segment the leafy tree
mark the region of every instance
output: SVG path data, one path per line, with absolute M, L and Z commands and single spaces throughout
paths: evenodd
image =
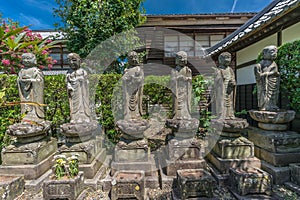
M 60 17 L 63 24 L 58 24 L 61 30 L 65 33 L 68 40 L 67 46 L 70 51 L 78 53 L 80 56 L 85 58 L 96 47 L 104 41 L 110 40 L 103 48 L 111 50 L 108 52 L 114 55 L 109 55 L 103 50 L 96 52 L 101 53 L 101 57 L 104 59 L 108 56 L 113 57 L 115 60 L 125 52 L 124 45 L 132 50 L 135 46 L 139 46 L 139 41 L 136 36 L 134 31 L 128 31 L 133 29 L 144 22 L 145 18 L 142 14 L 141 5 L 144 0 L 55 0 L 59 6 L 58 9 L 55 9 L 55 15 Z M 116 35 L 126 32 L 126 34 L 116 38 Z M 123 37 L 123 41 L 119 39 Z

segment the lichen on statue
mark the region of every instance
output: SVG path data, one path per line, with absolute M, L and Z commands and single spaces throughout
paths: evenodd
M 180 51 L 176 53 L 175 61 L 176 65 L 175 70 L 172 70 L 171 75 L 171 83 L 173 94 L 173 112 L 174 116 L 173 119 L 191 119 L 190 109 L 191 105 L 192 85 L 192 74 L 191 70 L 187 67 L 187 53 L 183 51 Z
M 67 84 L 68 98 L 69 96 L 70 111 L 71 123 L 78 123 L 89 122 L 91 121 L 91 117 L 89 93 L 89 87 L 88 74 L 85 70 L 81 68 L 81 59 L 79 55 L 75 53 L 71 53 L 69 54 L 68 55 L 68 61 L 71 68 L 68 72 L 66 76 Z
M 260 63 L 255 66 L 254 70 L 255 78 L 256 78 L 257 90 L 258 104 L 259 110 L 264 111 L 278 111 L 279 109 L 277 104 L 278 104 L 279 91 L 280 81 L 280 73 L 278 72 L 278 68 L 276 63 L 274 61 L 277 56 L 277 47 L 273 45 L 264 48 L 262 52 L 262 56 L 263 58 L 260 62 Z
M 227 52 L 223 52 L 218 56 L 219 65 L 215 73 L 215 79 L 214 96 L 216 103 L 216 114 L 217 118 L 228 119 L 234 119 L 235 117 L 234 113 L 235 107 L 235 98 L 236 84 L 234 72 L 230 66 L 231 58 L 231 54 Z
M 23 53 L 22 56 L 22 63 L 24 66 L 24 68 L 20 70 L 17 80 L 20 99 L 22 103 L 21 104 L 21 113 L 25 115 L 22 121 L 24 123 L 28 122 L 29 123 L 36 122 L 38 123 L 44 121 L 44 112 L 42 104 L 44 104 L 44 76 L 42 72 L 36 65 L 37 64 L 35 55 L 31 53 Z

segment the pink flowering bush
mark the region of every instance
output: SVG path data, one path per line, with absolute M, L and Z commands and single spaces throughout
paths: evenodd
M 49 55 L 51 51 L 50 50 L 58 42 L 53 41 L 49 39 L 43 39 L 41 35 L 37 33 L 32 32 L 28 27 L 18 27 L 17 23 L 11 21 L 7 22 L 3 20 L 0 26 L 0 71 L 4 71 L 4 72 L 9 74 L 13 74 L 17 73 L 20 69 L 24 67 L 21 61 L 21 55 L 24 53 L 32 53 L 36 55 L 37 61 L 37 67 L 42 68 L 40 69 L 47 67 L 51 69 L 52 67 L 57 61 L 52 59 Z

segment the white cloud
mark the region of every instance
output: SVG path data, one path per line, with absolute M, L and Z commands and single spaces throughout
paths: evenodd
M 43 22 L 43 21 L 36 18 L 35 17 L 26 15 L 22 13 L 20 13 L 20 19 L 19 21 L 24 24 L 29 25 L 31 25 L 31 28 L 36 29 L 53 29 L 53 26 L 50 24 Z
M 27 5 L 31 5 L 31 6 L 36 8 L 40 10 L 46 11 L 50 13 L 54 12 L 53 11 L 53 8 L 56 7 L 57 7 L 57 5 L 52 3 L 48 1 L 40 0 L 23 0 Z

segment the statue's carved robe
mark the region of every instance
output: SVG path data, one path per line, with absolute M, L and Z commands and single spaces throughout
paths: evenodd
M 25 104 L 27 103 L 22 103 L 21 106 L 21 113 L 26 115 L 25 116 L 22 121 L 30 121 L 39 122 L 43 121 L 44 117 L 44 110 L 42 106 L 37 104 L 44 104 L 44 77 L 42 71 L 36 67 L 30 67 L 32 68 L 25 69 L 21 69 L 21 70 L 18 75 L 17 81 L 18 85 L 19 94 L 21 102 L 33 102 L 33 104 L 31 103 Z
M 74 71 L 72 70 L 68 72 L 66 77 L 67 81 L 67 86 L 69 98 L 70 109 L 71 123 L 80 122 L 90 122 L 91 113 L 90 110 L 90 105 L 89 86 L 88 75 L 86 71 L 80 68 Z
M 258 106 L 260 110 L 264 110 L 268 111 L 277 110 L 278 108 L 279 87 L 280 85 L 280 76 L 279 76 L 277 64 L 274 62 L 268 61 L 264 61 L 264 60 L 259 63 L 259 64 L 255 66 L 254 70 L 256 78 L 257 86 L 257 88 Z

